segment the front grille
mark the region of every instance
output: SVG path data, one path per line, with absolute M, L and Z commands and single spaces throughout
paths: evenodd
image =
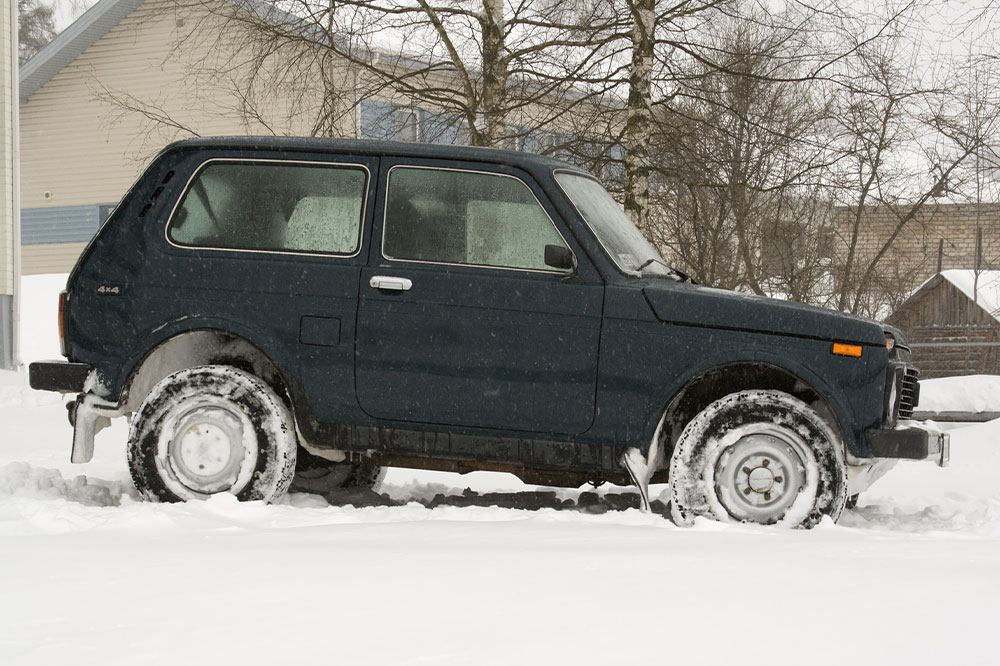
M 919 370 L 915 367 L 906 365 L 899 389 L 900 393 L 898 412 L 898 417 L 904 419 L 908 419 L 912 417 L 914 409 L 918 403 L 919 397 Z

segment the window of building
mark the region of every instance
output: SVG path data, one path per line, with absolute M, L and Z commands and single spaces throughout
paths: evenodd
M 399 129 L 397 133 L 398 141 L 416 142 L 419 137 L 419 122 L 417 112 L 412 110 L 404 110 L 399 115 Z
M 214 162 L 201 169 L 190 184 L 168 225 L 168 238 L 179 245 L 208 248 L 343 254 L 354 254 L 360 247 L 362 216 L 368 175 L 362 168 L 350 166 L 269 162 Z
M 383 251 L 388 258 L 548 271 L 556 270 L 544 264 L 544 247 L 549 244 L 566 247 L 565 242 L 531 191 L 522 181 L 510 176 L 439 169 L 396 167 L 390 171 L 386 205 Z

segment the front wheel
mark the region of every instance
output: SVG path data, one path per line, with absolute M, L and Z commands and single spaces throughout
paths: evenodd
M 144 498 L 156 501 L 182 501 L 205 498 L 218 493 L 230 493 L 242 501 L 257 500 L 274 501 L 287 491 L 295 469 L 297 442 L 292 418 L 286 406 L 268 385 L 253 375 L 229 366 L 211 365 L 181 370 L 168 376 L 155 385 L 139 407 L 131 424 L 128 449 L 128 463 L 134 483 Z
M 821 416 L 804 402 L 785 393 L 771 390 L 748 390 L 729 395 L 709 405 L 686 426 L 675 447 L 670 466 L 673 518 L 680 524 L 688 524 L 699 515 L 722 521 L 782 525 L 793 527 L 813 527 L 827 514 L 837 521 L 845 505 L 847 480 L 841 440 Z

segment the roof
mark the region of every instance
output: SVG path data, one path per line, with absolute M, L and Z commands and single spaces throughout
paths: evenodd
M 975 302 L 995 319 L 1000 320 L 1000 271 L 996 270 L 979 271 L 977 284 L 976 279 L 976 272 L 972 270 L 951 269 L 941 272 L 943 278 L 951 283 L 970 299 Z
M 904 304 L 899 307 L 897 311 L 905 307 L 908 303 L 922 299 L 927 293 L 939 285 L 942 281 L 947 281 L 997 321 L 1000 322 L 1000 270 L 986 270 L 978 271 L 978 283 L 976 279 L 976 271 L 965 269 L 950 269 L 934 275 L 913 292 Z
M 122 20 L 142 4 L 146 0 L 100 0 L 25 63 L 19 70 L 19 100 L 22 105 L 40 88 L 65 67 L 72 62 Z
M 426 158 L 435 158 L 517 164 L 530 169 L 543 169 L 558 168 L 583 173 L 577 166 L 552 158 L 531 153 L 484 147 L 439 144 L 316 137 L 258 136 L 221 136 L 192 138 L 174 142 L 164 148 L 164 152 L 180 149 L 220 149 L 314 151 L 375 155 L 382 154 Z
M 25 104 L 33 94 L 125 18 L 143 4 L 146 0 L 100 0 L 58 35 L 23 65 L 19 71 L 19 102 Z M 242 8 L 250 10 L 271 21 L 292 25 L 302 21 L 263 0 L 227 0 Z
M 143 4 L 146 0 L 100 0 L 19 68 L 19 102 L 25 104 L 32 95 L 133 11 Z M 231 4 L 256 14 L 267 21 L 284 26 L 318 42 L 322 42 L 329 37 L 309 20 L 284 10 L 269 0 L 224 0 Z M 334 36 L 339 49 L 356 57 L 367 57 L 371 52 L 368 47 L 351 45 L 350 40 Z M 405 55 L 396 53 L 391 56 L 399 65 L 419 67 L 428 65 L 417 54 Z M 571 87 L 568 92 L 573 95 L 575 89 Z

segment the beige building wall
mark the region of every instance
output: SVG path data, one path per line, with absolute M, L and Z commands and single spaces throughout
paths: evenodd
M 297 134 L 307 127 L 287 127 L 280 116 L 280 101 L 265 109 L 263 122 L 247 121 L 235 112 L 240 102 L 223 86 L 197 77 L 193 67 L 200 63 L 232 63 L 239 50 L 237 36 L 228 31 L 234 42 L 230 49 L 217 49 L 217 38 L 182 41 L 193 30 L 210 31 L 211 21 L 199 7 L 182 7 L 170 0 L 148 0 L 33 94 L 22 108 L 22 206 L 29 208 L 118 201 L 149 160 L 168 142 L 195 134 L 203 136 L 234 134 Z M 141 113 L 128 111 L 110 101 L 110 97 L 147 109 L 152 114 L 194 131 L 189 131 L 158 122 Z
M 301 75 L 288 83 L 298 86 L 294 100 L 277 86 L 266 91 L 271 96 L 255 99 L 253 113 L 238 113 L 241 101 L 226 81 L 212 81 L 207 69 L 237 66 L 228 76 L 239 78 L 241 38 L 232 30 L 212 29 L 220 20 L 199 7 L 172 0 L 146 1 L 40 88 L 21 107 L 22 209 L 102 204 L 119 201 L 149 161 L 170 141 L 196 136 L 264 134 L 311 134 L 322 100 L 303 99 L 297 92 L 311 89 Z M 83 243 L 26 246 L 22 270 L 25 274 L 69 271 L 76 259 L 72 250 Z M 350 115 L 335 134 L 354 136 L 355 119 Z M 123 108 L 122 104 L 145 109 L 148 113 Z M 346 69 L 341 74 L 345 83 L 351 79 Z
M 22 275 L 30 275 L 54 273 L 64 273 L 70 270 L 86 246 L 86 242 L 74 243 L 36 244 L 22 246 L 22 256 L 21 271 Z
M 119 201 L 142 170 L 164 145 L 174 140 L 194 136 L 262 134 L 356 136 L 361 123 L 355 97 L 369 89 L 345 63 L 325 80 L 307 58 L 291 66 L 279 55 L 258 68 L 247 45 L 250 39 L 199 4 L 183 0 L 147 0 L 32 94 L 21 107 L 22 208 L 33 209 L 105 204 Z M 25 245 L 22 273 L 69 271 L 75 260 L 71 249 L 80 243 Z M 249 71 L 258 72 L 258 85 L 250 98 L 244 98 L 233 83 L 245 80 Z M 330 98 L 338 115 L 331 128 L 317 121 Z M 568 116 L 559 114 L 553 126 L 568 132 L 579 131 Z M 532 107 L 521 112 L 547 118 L 553 109 Z M 407 99 L 392 99 L 383 89 L 376 96 L 406 105 Z M 232 12 L 232 4 L 219 0 L 218 7 Z M 226 70 L 222 77 L 214 70 Z M 443 79 L 441 85 L 455 85 Z

